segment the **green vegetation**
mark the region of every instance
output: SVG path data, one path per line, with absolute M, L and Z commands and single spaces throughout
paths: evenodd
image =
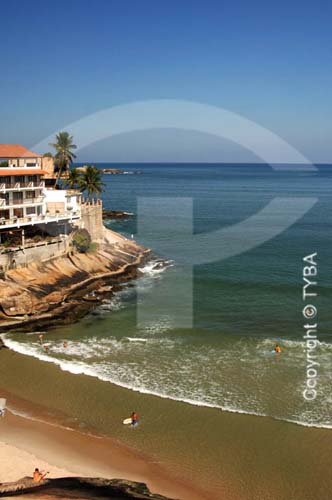
M 59 180 L 63 171 L 68 171 L 69 167 L 73 162 L 73 160 L 77 156 L 71 151 L 78 147 L 73 143 L 73 137 L 67 132 L 59 132 L 56 136 L 56 142 L 48 144 L 56 150 L 55 158 L 55 162 L 58 170 L 58 174 L 56 182 L 57 184 Z
M 69 175 L 66 181 L 66 185 L 72 188 L 76 188 L 80 186 L 81 174 L 77 169 L 78 168 L 72 168 L 69 173 Z
M 1 161 L 0 164 L 0 168 L 4 168 L 8 167 L 8 161 Z
M 43 154 L 43 157 L 49 158 L 53 158 L 53 156 L 51 152 L 47 152 Z
M 80 229 L 75 232 L 75 233 L 72 241 L 75 248 L 81 253 L 85 253 L 89 251 L 92 241 L 91 242 L 91 237 L 89 233 L 86 229 Z
M 102 173 L 100 170 L 93 166 L 87 166 L 84 172 L 81 173 L 79 182 L 80 192 L 87 192 L 88 197 L 91 201 L 95 196 L 97 197 L 103 190 L 104 183 L 101 181 Z

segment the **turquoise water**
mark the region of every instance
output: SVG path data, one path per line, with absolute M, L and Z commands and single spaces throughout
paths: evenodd
M 47 334 L 48 354 L 42 351 L 36 334 L 7 335 L 5 341 L 15 350 L 52 362 L 73 373 L 83 373 L 138 391 L 184 401 L 189 404 L 222 408 L 230 411 L 265 415 L 310 426 L 332 427 L 331 404 L 332 355 L 330 306 L 332 295 L 330 263 L 332 237 L 331 224 L 331 191 L 332 165 L 318 166 L 316 172 L 306 172 L 299 168 L 292 171 L 276 171 L 265 165 L 128 165 L 123 168 L 129 172 L 142 171 L 141 175 L 105 175 L 104 207 L 136 214 L 126 220 L 105 222 L 110 227 L 145 244 L 154 241 L 159 255 L 142 269 L 142 277 L 126 286 L 109 301 L 102 304 L 79 323 Z M 184 240 L 183 236 L 192 223 L 195 236 L 228 227 L 253 215 L 277 196 L 293 200 L 300 197 L 317 198 L 317 203 L 290 227 L 266 243 L 227 259 L 195 266 L 193 270 L 192 309 Z M 303 331 L 304 324 L 302 290 L 303 257 L 316 251 L 318 267 L 318 297 L 313 299 L 318 311 L 318 337 L 320 342 L 315 351 L 318 363 L 317 396 L 314 402 L 303 399 L 307 364 Z M 163 212 L 146 214 L 154 231 L 140 232 L 139 200 L 156 197 Z M 183 203 L 183 197 L 193 202 L 193 219 Z M 271 351 L 277 342 L 282 346 L 282 354 L 276 357 Z M 165 268 L 159 265 L 159 256 L 166 260 Z M 244 231 L 241 235 L 244 244 L 249 235 Z M 67 348 L 62 347 L 64 338 L 70 341 Z M 175 214 L 169 211 L 172 202 Z M 274 224 L 269 220 L 258 223 Z

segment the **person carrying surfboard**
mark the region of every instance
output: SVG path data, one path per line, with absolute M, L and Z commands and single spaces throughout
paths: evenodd
M 132 412 L 131 417 L 131 423 L 133 426 L 137 424 L 139 419 L 138 414 L 136 412 Z

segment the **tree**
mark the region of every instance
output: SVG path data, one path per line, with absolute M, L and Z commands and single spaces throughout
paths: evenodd
M 93 166 L 87 166 L 84 172 L 81 174 L 79 184 L 81 193 L 82 192 L 86 191 L 89 199 L 93 199 L 94 196 L 98 196 L 103 190 L 104 183 L 101 181 L 102 173 L 100 170 Z
M 75 233 L 72 240 L 73 244 L 77 249 L 80 253 L 84 253 L 88 252 L 89 249 L 91 244 L 91 237 L 89 232 L 85 229 L 78 229 Z
M 55 162 L 57 166 L 58 170 L 58 174 L 56 182 L 57 185 L 63 171 L 67 171 L 70 165 L 76 157 L 72 150 L 78 148 L 73 142 L 73 137 L 67 132 L 59 132 L 56 136 L 56 142 L 48 144 L 56 150 L 55 158 Z
M 72 168 L 69 173 L 69 175 L 67 179 L 66 180 L 66 185 L 72 188 L 76 188 L 76 187 L 80 186 L 81 176 L 81 174 L 77 168 Z
M 43 154 L 43 157 L 48 158 L 53 158 L 53 156 L 51 152 L 47 152 Z

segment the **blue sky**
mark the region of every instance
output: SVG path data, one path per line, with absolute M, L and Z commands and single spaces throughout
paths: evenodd
M 323 162 L 332 161 L 331 91 L 332 87 L 332 4 L 327 1 L 309 2 L 296 0 L 275 2 L 257 1 L 201 1 L 93 0 L 59 0 L 55 2 L 14 0 L 2 3 L 2 24 L 0 90 L 0 142 L 21 143 L 31 147 L 53 132 L 92 113 L 117 105 L 139 100 L 170 98 L 195 101 L 221 107 L 250 119 L 269 129 L 298 149 L 312 161 Z M 128 134 L 127 143 L 124 137 L 115 138 L 80 153 L 80 159 L 125 161 L 195 159 L 203 160 L 202 151 L 214 151 L 213 159 L 245 161 L 247 152 L 216 139 L 208 139 L 201 134 L 180 133 L 175 141 L 174 131 L 156 132 L 152 133 Z M 248 152 L 248 161 L 253 156 Z

